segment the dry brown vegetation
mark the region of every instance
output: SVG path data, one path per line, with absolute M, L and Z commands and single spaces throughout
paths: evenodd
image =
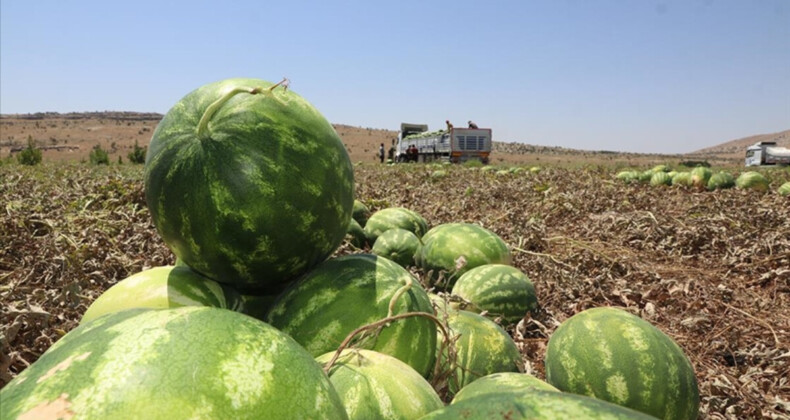
M 598 306 L 619 306 L 646 319 L 675 339 L 691 360 L 700 383 L 702 418 L 787 418 L 790 414 L 790 206 L 786 197 L 732 189 L 714 192 L 616 183 L 611 170 L 601 166 L 582 169 L 546 168 L 540 173 L 497 175 L 459 166 L 444 167 L 448 176 L 432 179 L 433 165 L 356 165 L 357 195 L 373 210 L 400 205 L 419 212 L 433 225 L 450 222 L 474 222 L 494 231 L 513 247 L 514 265 L 529 275 L 538 289 L 541 311 L 510 331 L 520 347 L 529 372 L 544 378 L 543 359 L 548 338 L 561 322 L 581 310 Z M 144 202 L 141 166 L 90 167 L 83 165 L 51 165 L 35 168 L 7 165 L 0 167 L 0 197 L 4 197 L 0 227 L 0 290 L 2 337 L 0 357 L 0 386 L 7 383 L 68 331 L 74 328 L 89 304 L 108 287 L 143 268 L 173 263 L 175 259 L 157 235 Z M 788 171 L 772 171 L 772 190 L 790 177 Z M 346 242 L 337 253 L 359 252 Z

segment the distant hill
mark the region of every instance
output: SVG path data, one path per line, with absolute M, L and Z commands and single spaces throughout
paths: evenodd
M 709 156 L 715 156 L 721 158 L 735 158 L 740 159 L 744 158 L 746 148 L 755 143 L 765 141 L 774 141 L 779 146 L 790 148 L 790 130 L 786 130 L 777 133 L 763 134 L 751 136 L 729 141 L 718 145 L 702 149 L 691 153 L 692 155 Z
M 155 128 L 164 115 L 153 113 L 103 111 L 105 112 L 10 114 L 0 115 L 0 158 L 4 158 L 26 146 L 29 138 L 41 149 L 45 160 L 85 160 L 93 147 L 98 145 L 109 152 L 111 161 L 124 160 L 134 145 L 147 146 Z M 624 166 L 642 166 L 660 163 L 674 164 L 684 160 L 705 160 L 715 165 L 741 165 L 745 147 L 758 141 L 773 141 L 790 148 L 790 130 L 777 133 L 760 135 L 730 141 L 688 154 L 643 154 L 612 151 L 591 151 L 513 143 L 494 142 L 491 162 L 495 164 L 527 164 L 531 165 L 552 164 L 566 165 L 597 164 Z M 352 162 L 378 162 L 376 155 L 380 144 L 388 148 L 398 136 L 398 131 L 340 124 L 332 124 L 346 146 Z

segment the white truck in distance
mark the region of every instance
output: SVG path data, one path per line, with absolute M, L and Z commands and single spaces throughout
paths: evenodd
M 776 146 L 777 142 L 758 142 L 751 146 L 747 147 L 745 162 L 745 166 L 779 165 L 790 165 L 790 149 Z
M 480 160 L 484 165 L 488 163 L 492 145 L 492 130 L 488 128 L 454 128 L 450 130 L 428 131 L 428 126 L 424 124 L 418 124 L 402 123 L 396 147 L 396 161 L 401 162 L 414 161 L 418 162 L 443 161 L 458 163 L 473 159 Z M 408 153 L 411 148 L 412 153 Z

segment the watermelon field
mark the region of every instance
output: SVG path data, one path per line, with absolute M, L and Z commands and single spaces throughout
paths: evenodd
M 735 188 L 713 191 L 684 187 L 621 182 L 614 168 L 598 167 L 568 168 L 546 167 L 541 171 L 485 171 L 473 167 L 418 165 L 355 165 L 355 196 L 373 212 L 390 207 L 404 207 L 420 214 L 430 227 L 448 223 L 469 223 L 484 227 L 502 238 L 512 252 L 512 265 L 529 276 L 537 293 L 538 308 L 516 325 L 507 325 L 507 331 L 516 343 L 525 371 L 545 380 L 548 340 L 563 321 L 588 308 L 616 306 L 644 319 L 675 340 L 692 364 L 699 386 L 701 419 L 786 418 L 790 415 L 790 201 L 774 191 L 790 178 L 790 171 L 766 171 L 772 187 L 765 193 Z M 10 164 L 0 165 L 0 288 L 1 316 L 0 387 L 4 387 L 79 323 L 90 304 L 101 294 L 122 279 L 149 268 L 175 264 L 175 258 L 156 231 L 145 198 L 142 165 L 92 166 L 74 163 L 47 163 L 33 167 Z M 352 244 L 349 235 L 333 256 L 364 253 Z M 417 279 L 426 279 L 423 269 L 409 268 Z M 440 391 L 447 404 L 450 397 Z

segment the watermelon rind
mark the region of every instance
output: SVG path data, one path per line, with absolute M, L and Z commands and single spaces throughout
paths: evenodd
M 208 307 L 184 307 L 165 310 L 132 309 L 107 315 L 81 325 L 64 336 L 35 362 L 0 390 L 0 419 L 42 418 L 109 419 L 158 419 L 167 420 L 229 418 L 236 419 L 259 419 L 264 418 L 347 419 L 345 409 L 330 382 L 314 359 L 291 338 L 262 322 L 236 312 Z
M 430 384 L 417 372 L 408 365 L 393 357 L 370 350 L 355 349 L 344 351 L 328 371 L 329 378 L 338 394 L 351 420 L 385 419 L 402 420 L 416 419 L 445 406 L 439 396 Z M 332 358 L 336 352 L 329 352 L 315 359 L 324 367 Z
M 349 225 L 347 235 L 350 243 L 355 247 L 360 249 L 366 247 L 368 243 L 367 238 L 363 229 L 357 221 L 351 218 Z
M 489 264 L 511 264 L 511 253 L 506 243 L 496 234 L 476 224 L 462 223 L 448 223 L 434 227 L 423 236 L 422 241 L 423 245 L 416 257 L 416 264 L 426 272 L 426 280 L 437 287 L 449 289 L 462 274 L 478 266 Z
M 655 420 L 655 418 L 639 412 L 603 401 L 578 395 L 550 391 L 537 390 L 528 393 L 510 392 L 484 395 L 451 404 L 426 416 L 420 420 L 455 420 L 459 419 L 470 420 L 556 420 L 560 419 L 611 420 Z
M 403 207 L 391 207 L 379 210 L 373 213 L 368 220 L 364 227 L 365 232 L 368 239 L 371 244 L 375 243 L 379 235 L 390 229 L 399 228 L 410 231 L 420 238 L 428 231 L 427 222 L 421 215 L 414 211 Z
M 169 110 L 158 125 L 148 147 L 144 175 L 146 201 L 157 231 L 176 256 L 197 271 L 217 281 L 227 283 L 248 294 L 266 293 L 292 281 L 331 255 L 343 241 L 351 217 L 354 195 L 354 173 L 347 151 L 331 124 L 307 101 L 293 91 L 280 88 L 269 90 L 274 84 L 260 79 L 236 78 L 207 84 L 188 94 Z M 206 113 L 210 106 L 215 112 Z
M 421 247 L 421 243 L 418 237 L 412 232 L 404 229 L 394 228 L 386 231 L 379 235 L 376 241 L 371 248 L 371 253 L 391 260 L 404 267 L 410 267 L 415 265 L 415 256 Z
M 585 395 L 628 407 L 663 419 L 688 420 L 698 418 L 699 392 L 693 367 L 681 349 L 672 339 L 648 322 L 622 309 L 603 307 L 585 310 L 564 321 L 551 336 L 547 348 L 545 363 L 547 382 L 564 392 Z
M 356 221 L 361 227 L 365 226 L 367 221 L 371 214 L 371 212 L 367 206 L 359 200 L 355 199 L 353 203 L 352 212 L 352 219 Z
M 506 323 L 515 323 L 522 319 L 527 313 L 537 310 L 538 306 L 537 294 L 533 283 L 523 272 L 512 266 L 500 264 L 486 264 L 472 269 L 461 275 L 452 288 L 452 294 L 470 302 L 476 310 L 487 311 L 489 317 L 501 317 Z
M 497 372 L 519 372 L 523 364 L 519 350 L 512 338 L 498 325 L 492 321 L 478 314 L 463 310 L 453 310 L 447 312 L 447 324 L 449 328 L 450 340 L 453 344 L 456 353 L 455 368 L 449 383 L 449 392 L 453 394 L 477 379 Z M 437 343 L 437 349 L 443 349 L 440 359 L 440 366 L 448 366 L 448 349 Z M 439 334 L 438 340 L 446 339 Z
M 268 323 L 290 335 L 315 357 L 338 348 L 348 334 L 358 328 L 388 317 L 390 301 L 396 293 L 403 292 L 395 302 L 392 315 L 410 312 L 422 312 L 433 315 L 433 308 L 426 292 L 407 270 L 388 259 L 369 254 L 351 254 L 326 261 L 307 274 L 278 298 L 266 318 Z M 370 334 L 356 346 L 391 355 L 408 364 L 425 377 L 432 370 L 435 361 L 436 327 L 431 319 L 419 316 L 397 320 L 382 328 L 378 335 Z M 407 289 L 403 288 L 408 284 L 412 285 Z
M 735 182 L 738 189 L 747 189 L 765 193 L 769 187 L 769 181 L 764 175 L 759 172 L 753 171 L 748 171 L 740 174 Z
M 559 390 L 547 383 L 529 374 L 513 372 L 501 372 L 488 375 L 480 378 L 469 384 L 460 390 L 454 397 L 451 404 L 484 395 L 493 394 L 497 394 L 506 392 L 523 393 L 533 392 L 538 390 L 560 392 Z
M 87 309 L 80 322 L 83 323 L 107 314 L 133 308 L 164 309 L 175 308 L 185 306 L 209 306 L 239 311 L 243 309 L 243 303 L 239 294 L 232 288 L 209 279 L 197 273 L 186 266 L 161 266 L 139 272 L 120 281 L 101 294 Z

